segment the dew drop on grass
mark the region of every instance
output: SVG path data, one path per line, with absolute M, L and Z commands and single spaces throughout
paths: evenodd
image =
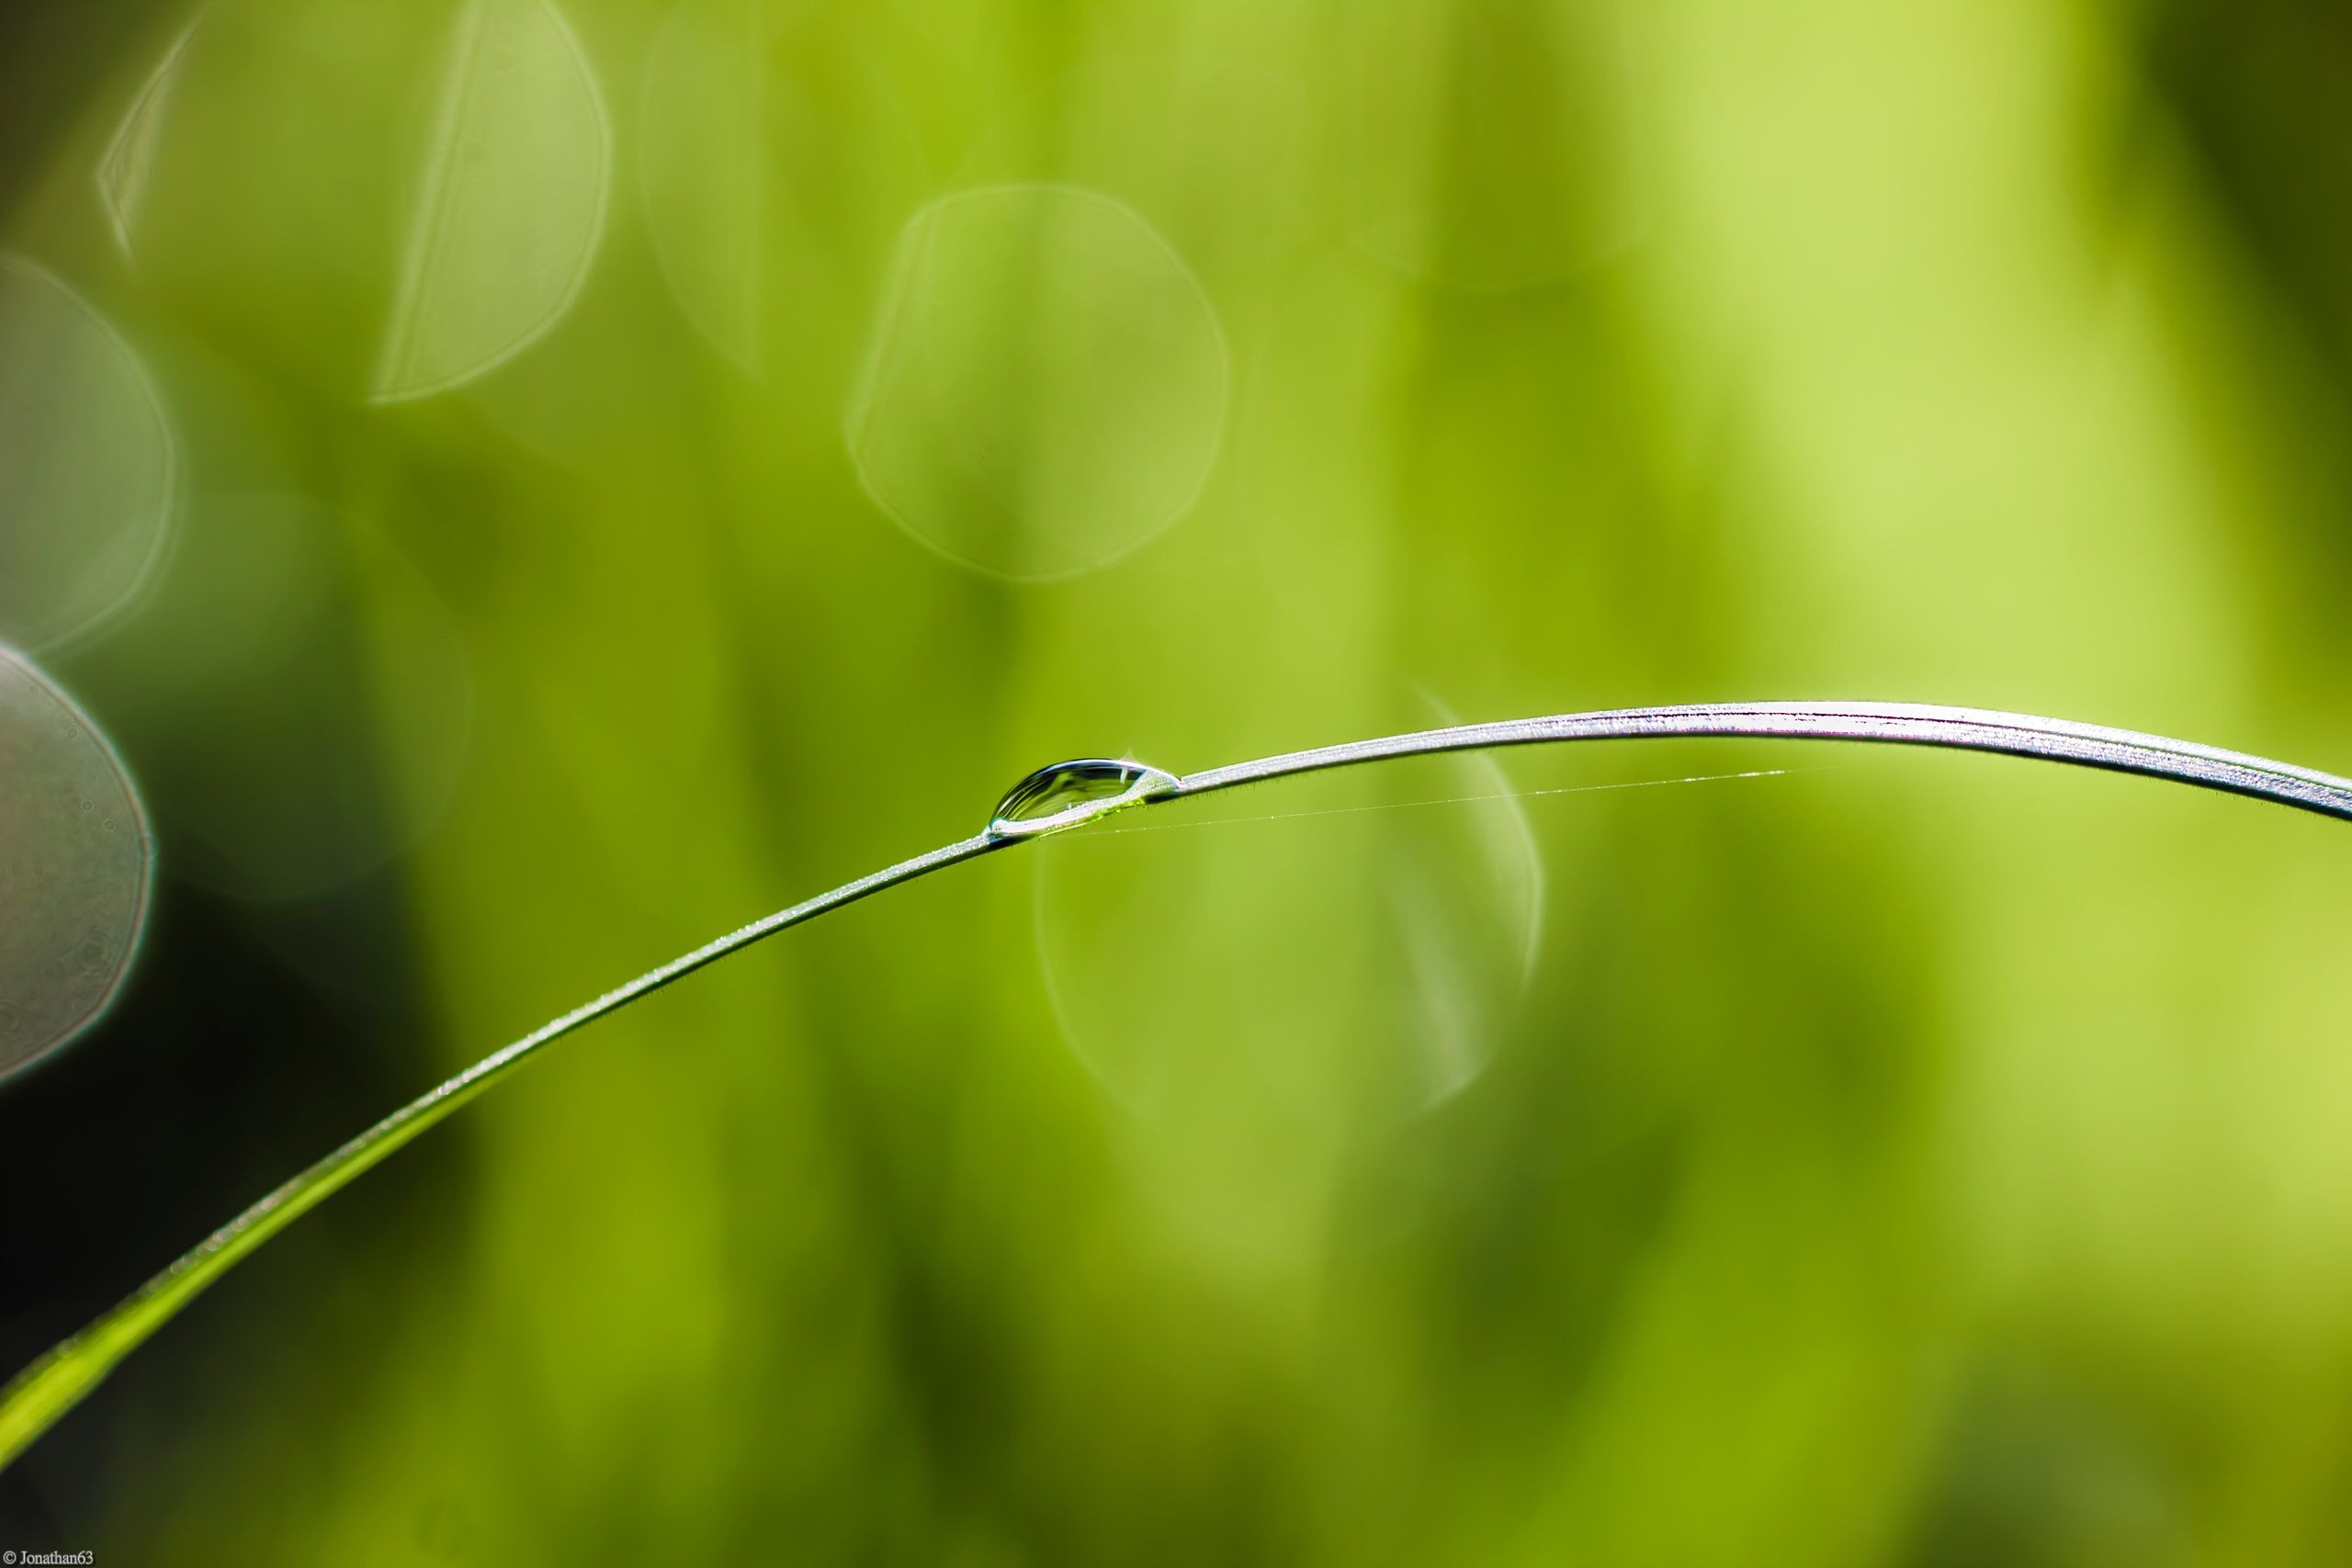
M 47 648 L 88 628 L 127 603 L 145 581 L 167 537 L 175 497 L 173 439 L 147 371 L 106 321 L 56 277 L 19 257 L 0 256 L 0 637 L 26 649 Z
M 373 398 L 380 403 L 423 398 L 461 384 L 494 368 L 551 328 L 574 301 L 602 234 L 610 170 L 610 132 L 600 94 L 577 39 L 551 0 L 465 0 L 452 32 L 437 125 L 428 148 Z
M 129 780 L 109 747 L 69 700 L 17 654 L 0 649 L 0 1077 L 13 1072 L 66 1044 L 98 1017 L 120 987 L 137 945 L 145 909 L 150 855 L 141 808 Z
M 1036 837 L 1089 822 L 1138 803 L 1166 795 L 1178 785 L 1174 776 L 1146 764 L 1127 760 L 1080 759 L 1055 763 L 1031 773 L 1008 791 L 996 807 L 987 831 L 994 838 Z
M 1211 303 L 1185 263 L 1140 215 L 1115 199 L 1072 186 L 1033 185 L 978 188 L 946 197 L 920 210 L 902 230 L 846 424 L 847 443 L 864 485 L 878 504 L 919 539 L 971 569 L 1025 581 L 1069 577 L 1101 567 L 1140 547 L 1192 508 L 1206 480 L 1220 445 L 1230 373 L 1227 344 Z

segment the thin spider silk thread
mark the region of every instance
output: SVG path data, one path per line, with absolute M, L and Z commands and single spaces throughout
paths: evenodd
M 1830 771 L 1826 768 L 1783 768 L 1501 792 L 1396 802 L 1384 802 L 1310 810 L 1102 829 L 1085 837 L 1097 840 L 1117 837 L 1432 807 L 1645 789 L 1713 783 L 1794 776 Z

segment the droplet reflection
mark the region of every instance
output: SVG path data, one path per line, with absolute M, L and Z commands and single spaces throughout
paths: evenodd
M 1143 763 L 1125 760 L 1082 759 L 1054 763 L 1026 776 L 1002 797 L 987 829 L 995 838 L 1035 837 L 1092 821 L 1131 806 L 1169 794 L 1179 785 L 1175 776 Z

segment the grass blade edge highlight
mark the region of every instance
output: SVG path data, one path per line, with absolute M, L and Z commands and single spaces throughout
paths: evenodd
M 1851 703 L 1756 703 L 1628 709 L 1450 727 L 1285 753 L 1196 773 L 1059 818 L 1055 831 L 1086 826 L 1114 811 L 1296 775 L 1405 757 L 1518 745 L 1612 739 L 1724 738 L 1882 743 L 1973 750 L 2128 773 L 2267 801 L 2352 821 L 2352 781 L 2256 756 L 2143 733 L 2014 714 L 1924 705 Z M 987 831 L 883 869 L 742 927 L 584 1004 L 491 1055 L 387 1117 L 263 1198 L 80 1332 L 44 1354 L 0 1389 L 0 1468 L 5 1468 L 189 1301 L 277 1232 L 489 1088 L 543 1046 L 757 941 L 867 897 L 1021 840 Z

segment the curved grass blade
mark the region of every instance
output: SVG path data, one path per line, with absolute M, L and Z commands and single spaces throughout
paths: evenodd
M 228 1269 L 326 1198 L 481 1094 L 545 1045 L 761 939 L 893 886 L 1001 847 L 1001 841 L 980 834 L 910 859 L 749 924 L 598 997 L 500 1050 L 380 1121 L 265 1196 L 78 1334 L 56 1346 L 0 1389 L 0 1469 L 5 1466 L 101 1382 L 119 1361 Z
M 1283 753 L 1173 778 L 1151 769 L 1151 790 L 1121 792 L 1055 814 L 1053 832 L 1073 829 L 1123 810 L 1300 774 L 1406 757 L 1528 744 L 1713 737 L 1898 744 L 1980 751 L 2139 774 L 2352 820 L 2352 780 L 2262 758 L 2158 736 L 2021 715 L 1921 705 L 1838 703 L 1764 703 L 1631 709 L 1457 726 Z M 0 1389 L 0 1469 L 4 1467 L 99 1383 L 114 1366 L 229 1269 L 327 1197 L 485 1090 L 540 1048 L 761 939 L 891 887 L 1046 833 L 1003 834 L 992 829 L 869 874 L 741 928 L 588 1002 L 505 1047 L 375 1124 L 249 1208 L 80 1333 L 57 1346 Z
M 1733 738 L 1871 742 L 1981 751 L 2140 774 L 2352 819 L 2352 780 L 2255 756 L 2151 734 L 2025 715 L 1931 705 L 1820 702 L 1721 704 L 1618 710 L 1465 725 L 1312 749 L 1216 768 L 1184 776 L 1164 798 L 1180 798 L 1273 779 L 1395 758 L 1519 745 L 1605 739 Z

